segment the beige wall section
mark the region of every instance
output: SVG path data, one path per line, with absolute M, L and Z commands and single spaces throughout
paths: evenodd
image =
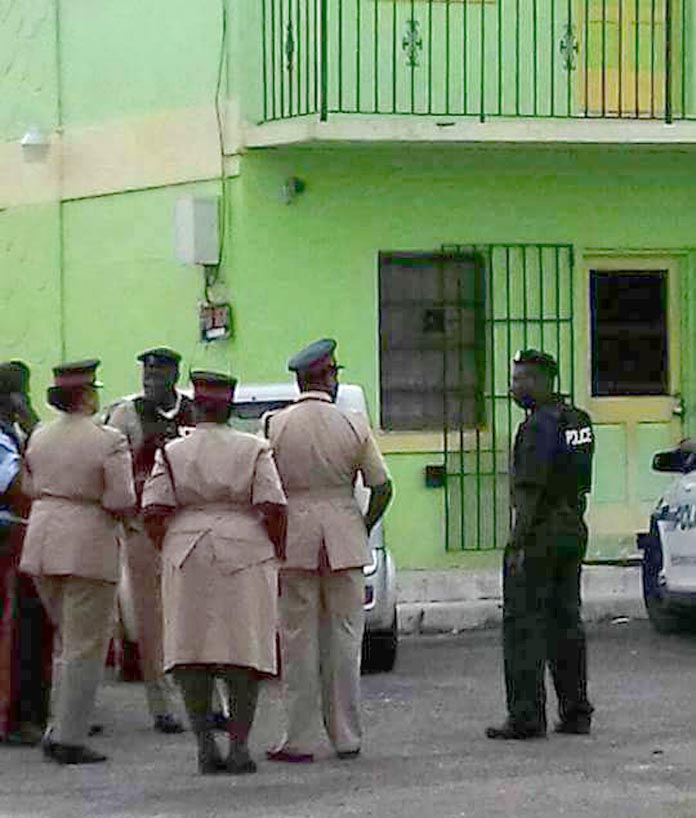
M 61 155 L 60 136 L 54 132 L 50 138 L 50 145 L 35 159 L 28 158 L 19 142 L 0 143 L 0 209 L 33 204 L 56 202 L 60 197 L 60 161 Z
M 50 134 L 50 148 L 39 161 L 28 161 L 18 142 L 0 143 L 0 208 L 88 197 L 215 178 L 220 175 L 220 144 L 216 112 L 213 105 L 157 113 L 137 118 L 115 120 L 88 127 L 69 128 Z M 477 122 L 470 119 L 423 122 L 401 117 L 332 116 L 328 123 L 321 123 L 316 116 L 258 126 L 241 122 L 238 100 L 229 100 L 222 111 L 225 156 L 237 157 L 244 148 L 317 142 L 462 142 L 466 143 L 593 142 L 681 143 L 696 146 L 696 123 L 682 123 L 670 129 L 660 123 L 581 123 Z M 226 162 L 227 175 L 238 175 L 238 161 Z
M 16 142 L 0 144 L 0 208 L 60 200 L 67 200 L 214 178 L 221 174 L 220 143 L 215 106 L 205 106 L 100 124 L 96 126 L 65 129 L 63 133 L 51 133 L 49 146 L 42 156 L 32 160 L 27 157 L 27 151 Z M 238 163 L 229 160 L 240 152 L 241 132 L 236 104 L 229 103 L 222 112 L 226 169 L 229 175 L 238 175 Z

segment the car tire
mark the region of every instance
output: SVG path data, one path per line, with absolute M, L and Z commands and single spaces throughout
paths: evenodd
M 394 611 L 393 621 L 389 629 L 385 631 L 366 632 L 362 647 L 362 672 L 371 673 L 388 672 L 392 671 L 395 665 L 398 649 L 398 624 L 396 611 Z
M 651 530 L 652 543 L 645 548 L 643 557 L 642 570 L 643 598 L 650 623 L 658 633 L 664 634 L 675 633 L 683 629 L 684 625 L 683 619 L 670 605 L 658 580 L 663 561 L 662 550 L 657 531 Z
M 662 598 L 657 596 L 645 597 L 645 604 L 649 619 L 655 631 L 661 634 L 674 634 L 684 629 L 684 623 L 680 616 L 670 609 L 669 604 Z

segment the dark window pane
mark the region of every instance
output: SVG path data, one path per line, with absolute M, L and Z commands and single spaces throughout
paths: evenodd
M 479 380 L 483 341 L 482 260 L 470 254 L 461 256 L 384 253 L 380 255 L 380 349 L 381 425 L 388 430 L 418 430 L 473 427 L 480 421 L 481 387 Z
M 592 393 L 596 396 L 641 395 L 659 395 L 668 393 L 669 385 L 666 309 L 667 297 L 667 271 L 641 272 L 627 271 L 591 271 L 592 361 Z

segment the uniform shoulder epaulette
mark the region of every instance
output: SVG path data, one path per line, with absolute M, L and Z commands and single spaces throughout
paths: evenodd
M 279 417 L 283 417 L 288 414 L 300 404 L 292 403 L 284 407 L 268 411 L 261 416 L 261 430 L 265 438 L 268 438 L 270 429 L 271 421 Z
M 95 428 L 100 432 L 110 438 L 114 439 L 118 439 L 122 438 L 127 441 L 126 435 L 119 429 L 115 427 L 105 424 L 99 423 L 95 423 Z
M 261 431 L 264 439 L 267 439 L 269 437 L 270 425 L 271 419 L 275 416 L 276 412 L 274 411 L 267 411 L 262 415 L 261 420 Z
M 125 410 L 129 407 L 134 408 L 134 400 L 130 399 L 118 398 L 107 406 L 105 410 L 102 412 L 103 422 L 104 424 L 108 425 L 111 419 L 116 412 Z
M 591 417 L 587 411 L 579 407 L 572 406 L 574 410 L 581 418 L 585 419 L 589 423 L 591 423 Z
M 560 418 L 563 413 L 568 407 L 569 405 L 562 400 L 561 400 L 547 404 L 543 407 L 543 411 L 550 416 L 554 418 Z
M 167 449 L 176 448 L 182 444 L 189 439 L 190 435 L 175 437 L 165 441 L 162 448 L 169 448 Z

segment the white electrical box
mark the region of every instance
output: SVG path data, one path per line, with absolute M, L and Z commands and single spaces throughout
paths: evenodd
M 217 265 L 219 261 L 219 210 L 217 197 L 189 197 L 177 199 L 174 210 L 174 237 L 176 258 L 182 263 L 194 265 Z

